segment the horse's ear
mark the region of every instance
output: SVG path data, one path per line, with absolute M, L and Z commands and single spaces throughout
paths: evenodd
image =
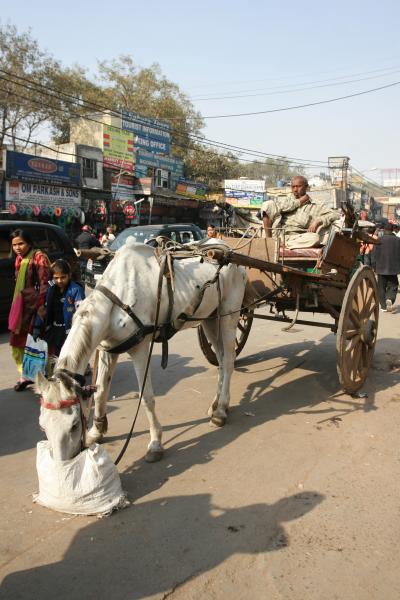
M 36 376 L 35 385 L 35 391 L 39 394 L 43 394 L 48 385 L 48 381 L 45 377 L 42 372 L 38 372 Z

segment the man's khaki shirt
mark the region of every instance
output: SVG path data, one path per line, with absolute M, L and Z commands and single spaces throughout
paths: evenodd
M 306 204 L 300 207 L 300 201 L 292 195 L 282 198 L 276 201 L 269 201 L 264 204 L 263 210 L 272 221 L 272 229 L 284 229 L 287 235 L 303 233 L 307 231 L 311 223 L 316 220 L 320 221 L 320 227 L 323 228 L 327 227 L 332 223 L 340 218 L 339 212 L 329 207 L 325 204 L 317 201 L 311 198 Z

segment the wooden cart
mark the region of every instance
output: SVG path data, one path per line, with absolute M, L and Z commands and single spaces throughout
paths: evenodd
M 246 343 L 254 318 L 287 323 L 287 330 L 296 323 L 328 328 L 336 334 L 337 371 L 341 385 L 346 393 L 353 393 L 360 389 L 366 379 L 373 357 L 377 335 L 379 308 L 376 280 L 372 269 L 363 265 L 357 267 L 357 258 L 362 240 L 375 242 L 372 238 L 354 228 L 340 233 L 332 233 L 326 246 L 318 249 L 287 250 L 270 238 L 241 239 L 224 236 L 224 240 L 231 250 L 224 258 L 229 262 L 245 265 L 252 288 L 253 300 L 243 308 L 238 325 L 236 343 L 236 356 L 240 353 Z M 212 347 L 200 325 L 198 329 L 199 342 L 204 355 L 211 364 L 218 364 Z M 314 315 L 319 313 L 328 314 L 334 319 L 331 323 L 321 322 Z M 257 308 L 269 304 L 272 314 L 257 313 Z M 299 313 L 311 313 L 310 319 L 299 318 Z M 215 250 L 213 257 L 223 259 L 221 251 Z M 289 318 L 285 311 L 294 311 L 294 316 Z

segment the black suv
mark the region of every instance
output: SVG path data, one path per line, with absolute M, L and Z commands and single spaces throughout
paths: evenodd
M 110 250 L 115 251 L 122 247 L 129 237 L 134 237 L 137 242 L 147 243 L 159 236 L 164 236 L 179 243 L 187 243 L 204 239 L 204 235 L 201 229 L 197 225 L 191 224 L 162 224 L 158 225 L 132 226 L 122 231 L 110 245 Z M 108 263 L 107 259 L 100 261 L 90 259 L 87 263 L 85 279 L 85 283 L 91 287 L 95 286 L 97 281 L 101 278 L 104 271 Z
M 0 322 L 3 326 L 7 321 L 15 285 L 15 256 L 11 249 L 10 234 L 17 229 L 23 229 L 29 232 L 34 242 L 35 247 L 45 252 L 51 262 L 59 258 L 65 258 L 71 265 L 74 279 L 80 281 L 81 278 L 79 262 L 70 241 L 63 230 L 59 227 L 54 225 L 38 222 L 4 220 L 0 220 Z

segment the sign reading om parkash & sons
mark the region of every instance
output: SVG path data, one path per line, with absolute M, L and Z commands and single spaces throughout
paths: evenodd
M 103 125 L 103 161 L 104 167 L 112 168 L 134 173 L 134 145 L 133 136 L 131 132 L 121 130 L 120 128 L 107 125 Z
M 6 201 L 26 205 L 39 205 L 69 207 L 75 207 L 79 208 L 81 205 L 81 193 L 79 189 L 60 186 L 47 185 L 36 183 L 27 183 L 15 181 L 6 181 Z

